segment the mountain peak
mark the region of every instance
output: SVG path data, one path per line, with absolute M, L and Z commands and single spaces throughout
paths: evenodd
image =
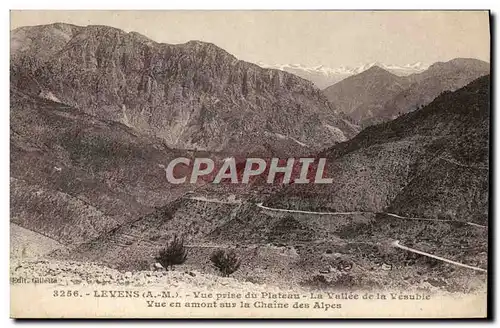
M 137 32 L 133 31 L 131 32 L 130 32 L 127 34 L 143 42 L 150 43 L 156 43 L 156 42 L 145 36 Z
M 376 65 L 372 66 L 358 74 L 353 75 L 346 78 L 323 90 L 324 93 L 331 102 L 336 105 L 338 109 L 351 117 L 354 121 L 361 121 L 367 114 L 383 106 L 385 102 L 391 99 L 401 91 L 403 90 L 406 84 L 403 77 L 400 77 Z

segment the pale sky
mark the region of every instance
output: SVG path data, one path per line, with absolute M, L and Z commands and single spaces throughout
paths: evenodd
M 272 64 L 285 64 L 298 63 L 310 66 L 323 65 L 331 67 L 352 66 L 378 61 L 383 63 L 400 65 L 418 62 L 429 64 L 459 57 L 475 58 L 489 61 L 490 43 L 488 11 L 409 11 L 405 12 L 301 11 L 95 11 L 11 11 L 11 29 L 28 25 L 36 25 L 63 22 L 79 25 L 110 25 L 124 30 L 138 32 L 158 42 L 171 43 L 182 43 L 192 40 L 200 40 L 216 44 L 242 60 Z

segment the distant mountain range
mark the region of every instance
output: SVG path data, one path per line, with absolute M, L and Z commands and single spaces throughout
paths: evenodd
M 336 68 L 327 67 L 322 65 L 311 67 L 299 64 L 268 64 L 259 62 L 256 64 L 264 68 L 271 68 L 289 72 L 308 80 L 312 81 L 318 88 L 323 89 L 332 85 L 350 76 L 359 74 L 375 66 L 382 68 L 398 76 L 405 76 L 416 73 L 422 72 L 430 66 L 420 62 L 404 65 L 395 65 L 376 62 L 365 64 L 355 67 L 344 66 Z
M 429 103 L 444 91 L 455 91 L 481 76 L 488 74 L 490 67 L 488 63 L 475 59 L 458 58 L 447 62 L 440 62 L 433 64 L 426 70 L 406 76 L 398 76 L 379 66 L 373 66 L 367 70 L 347 78 L 323 90 L 328 99 L 341 111 L 347 114 L 356 122 L 365 126 L 394 119 L 400 115 L 414 110 Z

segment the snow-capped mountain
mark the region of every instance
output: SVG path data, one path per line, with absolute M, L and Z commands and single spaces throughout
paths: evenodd
M 377 66 L 399 76 L 406 76 L 415 73 L 419 73 L 427 69 L 429 65 L 418 62 L 412 64 L 402 65 L 382 64 L 384 63 L 375 62 L 354 67 L 344 66 L 337 68 L 328 67 L 321 65 L 313 67 L 309 67 L 299 64 L 268 64 L 260 62 L 256 64 L 264 68 L 273 68 L 289 72 L 311 81 L 319 88 L 323 89 L 336 83 L 348 77 L 362 72 L 374 66 Z

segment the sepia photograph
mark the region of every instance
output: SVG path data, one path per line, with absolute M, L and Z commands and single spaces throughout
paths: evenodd
M 489 248 L 491 113 L 490 12 L 486 10 L 346 11 L 317 11 L 14 10 L 10 11 L 10 317 L 15 318 L 483 318 L 487 317 Z

